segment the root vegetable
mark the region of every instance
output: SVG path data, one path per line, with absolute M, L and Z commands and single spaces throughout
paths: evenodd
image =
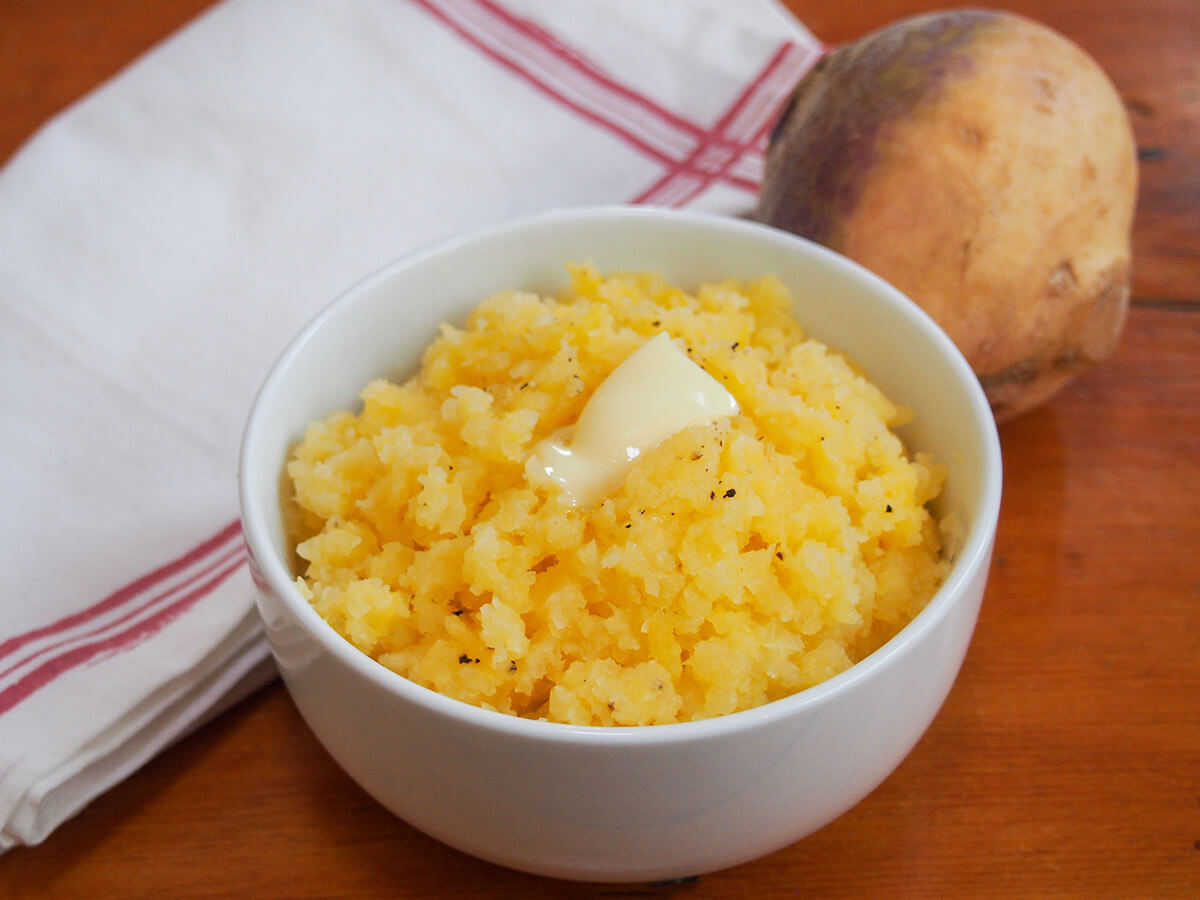
M 1136 150 L 1124 105 L 1105 73 L 1083 50 L 1049 28 L 1012 14 L 982 10 L 954 10 L 905 19 L 832 52 L 802 81 L 772 136 L 757 217 L 832 247 L 884 277 L 928 311 L 956 343 L 978 375 L 1000 422 L 1045 400 L 1079 372 L 1110 354 L 1121 333 L 1128 304 L 1131 260 L 1130 235 L 1137 190 Z

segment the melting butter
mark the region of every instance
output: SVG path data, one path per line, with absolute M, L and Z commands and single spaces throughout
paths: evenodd
M 722 385 L 687 357 L 666 333 L 660 333 L 632 353 L 601 383 L 586 404 L 576 424 L 539 443 L 534 452 L 536 462 L 567 493 L 574 505 L 593 505 L 621 484 L 636 458 L 687 426 L 737 414 L 738 402 Z

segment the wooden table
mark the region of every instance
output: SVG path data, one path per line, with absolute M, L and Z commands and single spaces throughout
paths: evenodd
M 1136 226 L 1134 306 L 1118 353 L 1045 406 L 1001 429 L 1007 478 L 994 567 L 978 629 L 960 678 L 937 721 L 903 765 L 864 802 L 819 833 L 759 861 L 675 886 L 580 886 L 525 876 L 468 858 L 429 839 L 381 809 L 344 776 L 308 733 L 280 685 L 271 686 L 174 748 L 96 802 L 40 845 L 0 857 L 0 897 L 654 896 L 707 897 L 796 896 L 1200 896 L 1200 565 L 1193 554 L 1200 543 L 1200 9 L 1194 0 L 1021 0 L 1006 5 L 1040 19 L 1077 40 L 1105 66 L 1129 104 L 1141 152 L 1141 199 Z M 0 9 L 0 158 L 7 158 L 38 125 L 208 5 L 202 1 L 5 0 Z M 789 0 L 804 21 L 829 44 L 848 40 L 900 16 L 938 5 L 914 0 Z

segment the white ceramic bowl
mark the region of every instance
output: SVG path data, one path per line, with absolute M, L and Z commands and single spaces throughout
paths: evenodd
M 985 585 L 1000 502 L 1001 464 L 997 436 L 986 400 L 964 359 L 931 319 L 894 289 L 846 259 L 789 234 L 735 219 L 648 209 L 616 207 L 551 213 L 496 227 L 411 254 L 354 287 L 304 328 L 271 371 L 249 417 L 241 458 L 240 495 L 245 533 L 261 595 L 257 600 L 275 657 L 292 697 L 311 729 L 343 768 L 386 807 L 422 831 L 470 854 L 528 872 L 580 880 L 631 881 L 679 878 L 734 865 L 790 844 L 833 820 L 870 792 L 900 763 L 933 719 L 953 683 L 972 634 Z M 460 703 L 414 684 L 361 654 L 320 619 L 294 587 L 280 513 L 280 473 L 288 450 L 309 421 L 354 404 L 358 390 L 374 376 L 410 374 L 440 321 L 457 320 L 499 288 L 551 289 L 564 283 L 564 262 L 589 259 L 603 269 L 655 269 L 683 287 L 723 277 L 779 276 L 795 292 L 797 316 L 810 334 L 850 354 L 892 398 L 915 409 L 915 422 L 901 431 L 909 446 L 930 451 L 950 466 L 941 512 L 954 511 L 965 526 L 965 540 L 948 581 L 919 616 L 881 650 L 824 684 L 754 710 L 694 723 L 634 728 L 589 728 L 518 719 Z

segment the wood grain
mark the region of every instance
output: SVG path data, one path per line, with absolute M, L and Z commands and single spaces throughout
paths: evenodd
M 1135 305 L 1118 353 L 1046 405 L 1001 429 L 1007 479 L 994 567 L 978 629 L 960 678 L 937 721 L 902 766 L 866 800 L 818 834 L 756 862 L 674 886 L 575 886 L 509 872 L 449 850 L 384 812 L 339 771 L 305 728 L 281 687 L 270 687 L 167 752 L 59 829 L 43 845 L 0 856 L 0 897 L 499 897 L 829 897 L 1200 896 L 1200 569 L 1193 552 L 1200 543 L 1200 17 L 1194 0 L 1031 0 L 1004 5 L 1058 28 L 1098 58 L 1127 100 L 1142 153 L 1141 200 L 1135 230 Z M 0 8 L 0 159 L 9 156 L 41 123 L 206 7 L 196 0 L 158 3 L 8 0 Z M 790 0 L 801 18 L 827 43 L 843 41 L 936 3 L 866 0 L 851 4 Z

